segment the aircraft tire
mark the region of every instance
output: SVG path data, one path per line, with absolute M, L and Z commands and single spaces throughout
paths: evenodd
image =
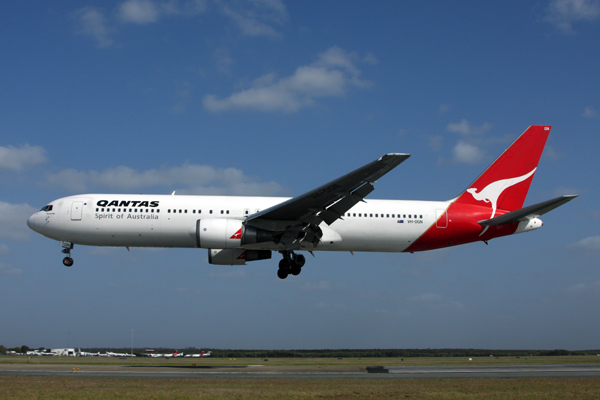
M 74 263 L 73 259 L 70 257 L 65 257 L 63 260 L 63 264 L 68 267 L 71 267 Z
M 299 254 L 294 258 L 294 262 L 298 267 L 302 268 L 305 264 L 306 260 L 304 255 Z
M 296 264 L 294 265 L 293 265 L 290 271 L 291 274 L 295 276 L 299 275 L 301 271 L 301 267 Z
M 281 279 L 286 279 L 288 275 L 288 271 L 287 270 L 279 269 L 277 272 L 277 276 Z
M 287 258 L 283 258 L 279 263 L 279 269 L 284 271 L 289 272 L 292 266 L 291 261 Z

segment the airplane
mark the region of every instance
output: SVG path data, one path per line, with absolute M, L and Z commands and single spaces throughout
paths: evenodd
M 243 265 L 251 261 L 270 259 L 273 251 L 282 254 L 277 274 L 280 279 L 299 274 L 306 261 L 305 256 L 296 252 L 307 251 L 314 256 L 314 251 L 380 252 L 419 252 L 478 242 L 488 243 L 491 239 L 538 229 L 543 225 L 540 216 L 574 199 L 578 195 L 566 195 L 522 208 L 551 128 L 546 125 L 532 125 L 464 191 L 452 200 L 439 201 L 364 200 L 374 189 L 375 182 L 411 156 L 404 153 L 389 153 L 343 176 L 296 197 L 199 196 L 110 194 L 86 194 L 64 197 L 53 201 L 28 218 L 27 224 L 33 230 L 60 243 L 65 254 L 63 264 L 69 268 L 74 263 L 70 253 L 75 244 L 93 246 L 133 247 L 198 248 L 208 249 L 208 263 L 218 265 Z
M 200 354 L 187 354 L 186 353 L 185 358 L 197 358 L 206 357 L 210 356 L 211 352 L 212 351 L 204 352 L 204 351 Z
M 182 353 L 178 353 L 178 350 L 177 350 L 172 354 L 163 354 L 162 357 L 165 358 L 169 358 L 182 357 L 185 355 Z
M 108 351 L 106 352 L 107 356 L 112 357 L 135 357 L 135 355 L 134 354 L 124 353 L 116 353 Z

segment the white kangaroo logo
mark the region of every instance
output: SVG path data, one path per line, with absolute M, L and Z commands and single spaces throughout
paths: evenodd
M 467 189 L 467 192 L 471 193 L 475 200 L 493 204 L 492 205 L 492 213 L 490 219 L 494 218 L 497 207 L 497 200 L 504 190 L 525 180 L 534 174 L 537 168 L 537 167 L 523 176 L 500 180 L 493 182 L 488 185 L 477 194 L 477 188 L 471 188 Z M 483 235 L 489 227 L 487 225 L 479 236 Z

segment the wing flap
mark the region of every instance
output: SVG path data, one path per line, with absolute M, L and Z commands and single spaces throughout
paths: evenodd
M 366 183 L 366 184 L 357 189 L 349 195 L 343 198 L 324 211 L 319 216 L 323 221 L 330 225 L 338 219 L 342 217 L 346 212 L 359 202 L 376 188 L 370 183 Z
M 538 217 L 570 201 L 579 195 L 565 195 L 559 197 L 513 211 L 488 220 L 478 221 L 478 224 L 485 226 L 493 226 L 507 224 L 520 221 L 525 219 Z

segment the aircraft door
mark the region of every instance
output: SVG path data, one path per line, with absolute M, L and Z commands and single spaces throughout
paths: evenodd
M 78 221 L 82 219 L 82 216 L 83 202 L 79 201 L 76 201 L 72 203 L 71 214 L 71 220 L 74 221 Z
M 448 224 L 448 215 L 445 209 L 436 209 L 436 227 L 439 228 L 447 228 Z

